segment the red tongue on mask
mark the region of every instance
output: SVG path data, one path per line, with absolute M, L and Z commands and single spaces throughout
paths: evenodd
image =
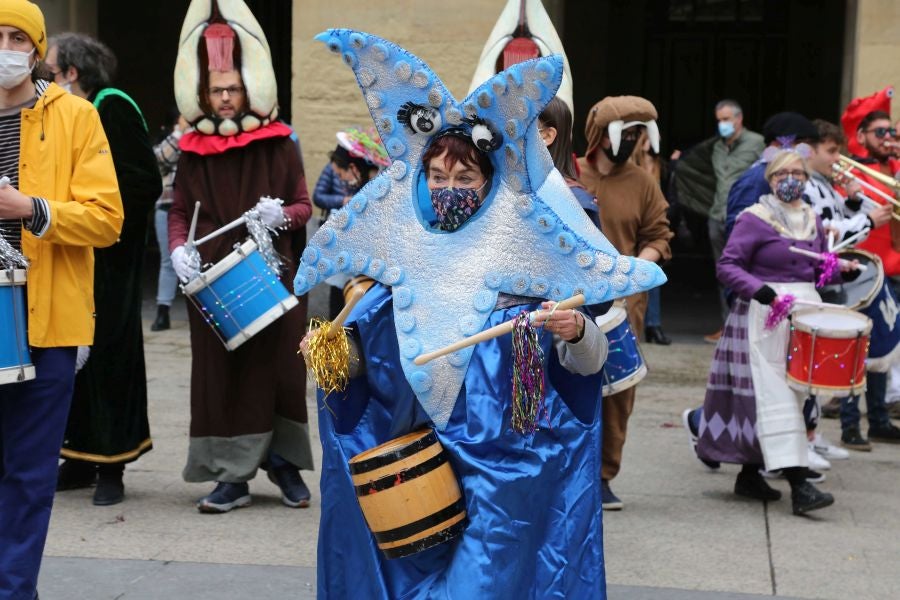
M 510 66 L 532 59 L 540 57 L 540 51 L 537 45 L 531 38 L 525 37 L 517 37 L 509 42 L 503 51 L 503 69 L 509 68 Z
M 222 23 L 214 23 L 207 27 L 203 34 L 205 40 L 209 62 L 208 67 L 210 71 L 225 72 L 234 70 L 233 59 L 233 55 L 235 35 L 234 31 L 228 26 Z

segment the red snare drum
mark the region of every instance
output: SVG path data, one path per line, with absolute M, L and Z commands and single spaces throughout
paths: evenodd
M 787 360 L 787 376 L 789 385 L 798 391 L 831 396 L 837 396 L 857 394 L 864 390 L 866 379 L 865 361 L 868 355 L 869 337 L 873 322 L 863 314 L 839 307 L 816 307 L 797 310 L 791 316 L 791 332 Z

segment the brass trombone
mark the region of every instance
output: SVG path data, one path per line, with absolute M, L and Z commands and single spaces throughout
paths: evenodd
M 892 216 L 895 220 L 900 221 L 900 200 L 852 173 L 851 169 L 855 168 L 881 183 L 896 193 L 900 192 L 900 181 L 842 155 L 838 158 L 840 164 L 835 163 L 832 167 L 838 177 L 855 181 L 868 190 L 892 205 L 894 209 Z

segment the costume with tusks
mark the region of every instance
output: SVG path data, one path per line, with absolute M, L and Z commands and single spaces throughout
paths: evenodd
M 306 299 L 232 352 L 228 351 L 192 303 L 188 305 L 192 351 L 190 447 L 183 475 L 186 481 L 244 482 L 254 477 L 257 467 L 266 460 L 270 450 L 302 469 L 313 469 L 305 396 L 305 366 L 295 349 L 306 323 Z M 305 245 L 305 224 L 312 212 L 298 146 L 291 138 L 292 130 L 280 121 L 227 137 L 194 131 L 184 134 L 180 141 L 181 152 L 176 175 L 174 201 L 169 213 L 169 242 L 171 250 L 185 243 L 196 200 L 201 204 L 196 230 L 197 240 L 241 216 L 264 196 L 282 199 L 286 223 L 272 239 L 275 251 L 285 260 L 281 278 L 288 285 L 296 266 L 295 258 Z M 234 246 L 247 238 L 247 230 L 240 226 L 198 247 L 203 264 L 216 264 L 232 252 Z M 237 31 L 259 31 L 259 27 L 243 3 L 219 1 L 219 11 Z M 252 107 L 256 97 L 275 98 L 274 78 L 261 87 L 258 80 L 243 81 Z M 196 95 L 196 78 L 183 77 L 176 68 L 176 89 L 180 99 Z M 194 25 L 201 7 L 208 13 L 209 1 L 194 1 L 190 7 L 186 29 L 202 30 L 202 25 Z M 254 55 L 244 47 L 244 34 L 239 35 L 243 61 Z M 265 50 L 265 41 L 261 36 L 251 41 Z M 252 70 L 245 61 L 241 69 L 244 74 Z
M 526 47 L 531 46 L 530 58 L 544 57 L 556 54 L 563 57 L 564 72 L 557 94 L 567 105 L 570 111 L 574 116 L 573 89 L 572 77 L 568 60 L 561 40 L 541 0 L 508 0 L 497 21 L 483 49 L 469 89 L 470 95 L 479 86 L 498 72 L 498 65 L 507 68 L 519 61 L 514 47 L 520 44 Z
M 180 112 L 200 133 L 233 136 L 241 132 L 252 132 L 277 120 L 277 90 L 269 46 L 262 30 L 252 13 L 242 0 L 193 0 L 189 7 L 181 31 L 175 70 L 175 97 Z M 209 38 L 204 35 L 210 27 L 220 26 L 223 22 L 234 33 L 241 50 L 241 66 L 240 71 L 249 105 L 247 111 L 239 120 L 221 119 L 213 114 L 205 114 L 199 99 L 201 76 L 199 45 Z
M 96 108 L 109 141 L 126 217 L 117 243 L 107 248 L 95 249 L 94 293 L 96 320 L 94 340 L 88 361 L 77 375 L 62 453 L 63 458 L 110 464 L 130 463 L 152 448 L 147 410 L 147 386 L 142 331 L 142 262 L 145 249 L 148 218 L 152 207 L 162 190 L 162 184 L 143 116 L 136 103 L 122 92 L 113 88 L 103 88 L 90 97 Z
M 592 304 L 658 286 L 666 280 L 657 265 L 618 254 L 587 217 L 554 165 L 537 131 L 537 117 L 556 92 L 562 76 L 562 59 L 556 56 L 523 62 L 489 79 L 462 101 L 455 100 L 427 64 L 398 46 L 374 36 L 350 30 L 332 30 L 316 36 L 352 68 L 393 164 L 360 190 L 318 230 L 303 254 L 294 289 L 302 295 L 333 273 L 364 274 L 379 281 L 352 311 L 348 322 L 366 371 L 351 380 L 348 390 L 320 398 L 320 436 L 323 446 L 322 504 L 318 564 L 319 597 L 434 598 L 605 597 L 599 489 L 600 376 L 570 373 L 545 334 L 546 410 L 535 433 L 524 436 L 510 430 L 510 337 L 504 336 L 417 366 L 414 357 L 470 336 L 538 305 L 540 297 L 559 301 L 581 291 Z M 433 427 L 460 482 L 469 524 L 459 537 L 419 553 L 390 561 L 383 557 L 365 523 L 351 481 L 347 460 L 358 453 L 421 427 Z M 430 206 L 421 160 L 435 134 L 459 126 L 488 152 L 495 170 L 484 203 L 475 215 L 451 234 L 430 227 L 425 207 Z M 431 126 L 409 126 L 410 104 L 428 111 Z
M 609 173 L 601 174 L 595 167 L 594 153 L 603 152 L 600 146 L 604 131 L 608 129 L 613 152 L 618 153 L 622 130 L 635 124 L 645 125 L 653 148 L 658 150 L 659 137 L 655 119 L 657 115 L 654 105 L 643 98 L 630 96 L 606 97 L 596 104 L 589 113 L 585 129 L 588 146 L 586 156 L 578 160 L 582 185 L 597 198 L 602 230 L 618 251 L 625 255 L 636 256 L 647 246 L 659 251 L 663 261 L 671 257 L 669 241 L 673 236 L 666 216 L 668 205 L 657 182 L 646 172 L 629 161 L 614 165 Z M 610 480 L 618 474 L 627 433 L 627 424 L 633 408 L 636 392 L 636 386 L 606 397 L 603 407 L 603 479 Z M 643 332 L 647 293 L 637 293 L 627 299 L 628 319 L 633 332 Z

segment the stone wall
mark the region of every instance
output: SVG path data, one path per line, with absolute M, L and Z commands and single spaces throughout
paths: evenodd
M 849 0 L 848 12 L 852 12 L 855 3 L 855 30 L 849 52 L 844 53 L 852 63 L 845 66 L 845 72 L 850 69 L 852 97 L 867 96 L 892 84 L 900 94 L 900 60 L 896 60 L 900 53 L 900 2 L 893 0 Z M 900 115 L 899 106 L 895 100 L 893 114 L 895 118 Z M 848 18 L 851 27 L 854 22 Z
M 457 0 L 438 2 L 431 0 L 337 0 L 319 1 L 294 2 L 294 43 L 293 124 L 300 136 L 310 192 L 336 143 L 335 132 L 350 126 L 369 127 L 372 122 L 350 68 L 321 43 L 313 40 L 314 35 L 329 28 L 338 27 L 353 28 L 377 35 L 401 45 L 427 62 L 457 99 L 464 97 L 484 44 L 504 4 L 504 0 Z

